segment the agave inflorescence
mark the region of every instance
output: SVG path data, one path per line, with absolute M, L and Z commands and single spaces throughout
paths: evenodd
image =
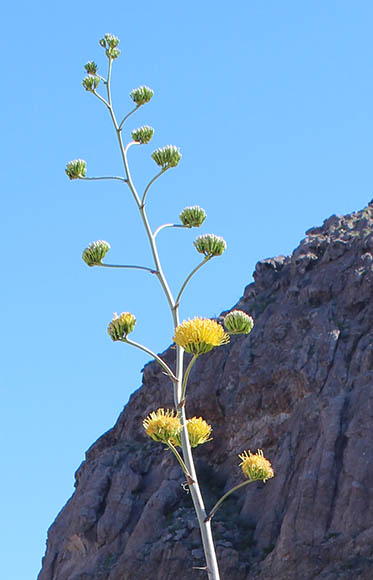
M 240 310 L 235 310 L 228 313 L 224 318 L 224 325 L 230 335 L 239 334 L 249 334 L 253 328 L 254 322 L 251 316 Z
M 141 86 L 136 89 L 134 89 L 130 92 L 130 96 L 135 103 L 136 105 L 140 106 L 150 102 L 150 101 L 154 94 L 154 91 L 150 88 L 146 86 Z
M 205 210 L 198 206 L 191 206 L 183 209 L 179 216 L 180 220 L 185 227 L 200 227 L 206 219 L 206 214 Z
M 67 163 L 65 171 L 70 180 L 84 178 L 86 174 L 86 161 L 82 159 L 76 159 Z
M 102 260 L 110 249 L 110 244 L 103 240 L 99 240 L 89 244 L 87 248 L 82 252 L 82 258 L 89 267 L 102 265 Z
M 182 428 L 182 424 L 174 411 L 168 409 L 165 411 L 162 407 L 156 411 L 151 412 L 143 422 L 143 425 L 147 435 L 157 442 L 167 443 L 177 438 Z
M 221 237 L 214 234 L 204 234 L 197 237 L 194 243 L 194 245 L 198 252 L 205 255 L 207 257 L 213 257 L 222 255 L 226 248 L 226 244 L 225 240 Z
M 198 355 L 208 353 L 215 347 L 220 346 L 229 342 L 229 336 L 220 324 L 213 320 L 196 317 L 194 319 L 185 321 L 176 327 L 173 339 L 177 345 L 181 346 L 186 352 Z
M 175 300 L 169 287 L 161 266 L 156 240 L 157 233 L 166 227 L 189 228 L 202 226 L 206 218 L 206 211 L 197 205 L 185 207 L 180 214 L 178 224 L 170 223 L 163 224 L 153 231 L 145 210 L 145 200 L 150 187 L 165 171 L 178 165 L 182 156 L 175 144 L 156 148 L 151 157 L 160 169 L 145 188 L 143 194 L 139 195 L 129 171 L 127 153 L 130 145 L 150 143 L 155 130 L 147 124 L 131 131 L 132 141 L 124 146 L 122 129 L 126 120 L 142 106 L 150 102 L 154 94 L 152 89 L 144 84 L 128 93 L 135 106 L 119 123 L 112 104 L 110 83 L 113 61 L 119 57 L 119 40 L 115 35 L 107 33 L 99 41 L 108 59 L 107 79 L 98 74 L 98 65 L 92 60 L 84 65 L 86 75 L 82 82 L 85 89 L 104 103 L 109 110 L 119 144 L 124 168 L 124 176 L 98 177 L 86 177 L 87 163 L 81 159 L 76 159 L 68 163 L 65 171 L 70 180 L 85 179 L 114 179 L 125 183 L 128 187 L 142 218 L 154 261 L 154 268 L 137 265 L 114 265 L 101 262 L 111 247 L 104 239 L 92 242 L 83 250 L 82 258 L 88 266 L 104 266 L 108 268 L 136 268 L 155 274 L 165 294 L 172 313 L 174 323 L 175 361 L 170 366 L 160 357 L 144 346 L 128 338 L 135 328 L 136 318 L 131 312 L 115 313 L 107 328 L 108 334 L 113 341 L 125 342 L 151 355 L 160 365 L 164 373 L 173 381 L 175 410 L 160 408 L 152 412 L 142 421 L 146 435 L 155 441 L 165 444 L 175 456 L 185 475 L 197 514 L 202 535 L 209 580 L 218 580 L 219 574 L 211 532 L 209 528 L 211 517 L 228 495 L 249 482 L 259 480 L 265 481 L 274 476 L 272 466 L 259 449 L 255 455 L 246 450 L 239 455 L 241 462 L 240 467 L 247 480 L 229 491 L 220 499 L 207 518 L 190 449 L 211 441 L 212 427 L 206 420 L 197 416 L 187 419 L 186 410 L 186 387 L 191 370 L 199 356 L 228 343 L 231 335 L 248 334 L 252 330 L 254 323 L 251 316 L 240 310 L 233 310 L 224 317 L 224 327 L 218 322 L 209 318 L 196 317 L 179 323 L 179 305 L 183 291 L 196 271 L 214 257 L 223 255 L 227 244 L 222 237 L 209 233 L 198 236 L 194 242 L 197 252 L 204 256 L 203 260 L 187 277 Z M 184 372 L 183 358 L 184 351 L 192 355 Z M 106 99 L 99 94 L 100 89 L 106 89 Z M 183 449 L 179 454 L 177 447 Z
M 134 315 L 128 312 L 123 312 L 118 316 L 115 312 L 112 320 L 109 324 L 107 330 L 109 335 L 113 341 L 117 341 L 127 337 L 134 329 L 136 323 L 136 319 Z
M 274 471 L 269 460 L 266 459 L 263 454 L 263 451 L 259 449 L 256 454 L 252 454 L 250 450 L 242 452 L 239 456 L 241 460 L 240 466 L 244 475 L 251 480 L 261 480 L 264 482 L 270 478 L 274 477 Z

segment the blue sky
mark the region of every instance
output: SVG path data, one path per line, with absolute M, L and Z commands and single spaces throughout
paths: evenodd
M 175 220 L 184 206 L 200 204 L 209 216 L 202 230 L 165 230 L 159 237 L 160 252 L 170 283 L 175 290 L 199 260 L 192 242 L 199 233 L 213 232 L 224 237 L 229 245 L 225 254 L 207 265 L 185 291 L 182 316 L 214 316 L 235 304 L 250 281 L 257 260 L 293 251 L 308 229 L 334 213 L 342 214 L 363 208 L 372 198 L 372 94 L 373 90 L 372 3 L 367 1 L 249 1 L 219 2 L 141 2 L 18 2 L 4 7 L 1 108 L 3 209 L 1 216 L 3 282 L 2 286 L 1 385 L 2 523 L 0 541 L 5 555 L 1 569 L 4 580 L 25 580 L 38 575 L 48 527 L 73 491 L 74 473 L 89 446 L 113 424 L 131 393 L 141 384 L 141 370 L 148 357 L 108 338 L 105 329 L 114 311 L 134 311 L 138 321 L 134 337 L 159 353 L 171 343 L 171 319 L 156 280 L 144 272 L 87 268 L 80 257 L 88 242 L 101 238 L 111 242 L 110 262 L 151 264 L 151 258 L 132 199 L 122 184 L 114 182 L 69 182 L 63 171 L 67 161 L 79 157 L 86 159 L 90 175 L 121 174 L 120 157 L 105 107 L 81 87 L 84 63 L 93 58 L 104 74 L 106 59 L 97 41 L 108 31 L 120 37 L 122 54 L 113 67 L 113 99 L 119 115 L 130 110 L 129 90 L 146 83 L 156 91 L 152 101 L 128 122 L 128 130 L 150 123 L 156 131 L 152 144 L 130 150 L 130 164 L 140 190 L 157 170 L 150 156 L 153 149 L 170 143 L 180 147 L 183 157 L 178 168 L 168 172 L 154 186 L 149 197 L 149 215 L 153 226 Z

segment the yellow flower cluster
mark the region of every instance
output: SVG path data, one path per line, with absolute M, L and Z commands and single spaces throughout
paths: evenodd
M 202 418 L 193 417 L 193 418 L 187 420 L 187 427 L 190 443 L 192 448 L 194 448 L 211 440 L 211 426 Z M 174 445 L 181 447 L 181 433 L 179 432 L 177 436 L 172 441 Z
M 274 477 L 274 471 L 272 467 L 270 462 L 263 456 L 263 451 L 259 449 L 256 454 L 252 454 L 250 450 L 249 451 L 245 451 L 241 454 L 239 454 L 239 458 L 242 460 L 240 464 L 241 469 L 245 476 L 251 480 L 261 480 L 264 482 L 268 479 Z
M 156 441 L 166 443 L 177 437 L 182 428 L 181 422 L 175 414 L 173 410 L 165 410 L 161 408 L 156 411 L 151 412 L 147 418 L 143 422 L 144 429 L 149 437 Z
M 151 412 L 147 418 L 143 422 L 144 429 L 149 437 L 158 442 L 169 443 L 181 447 L 181 435 L 182 425 L 179 419 L 173 410 L 165 410 L 161 408 L 156 411 Z M 187 419 L 187 426 L 190 443 L 193 448 L 198 446 L 211 440 L 211 427 L 202 417 Z
M 173 339 L 175 343 L 183 348 L 186 352 L 197 355 L 207 353 L 217 346 L 220 346 L 229 342 L 229 335 L 224 331 L 223 327 L 214 320 L 195 317 L 193 320 L 183 321 L 183 323 L 176 327 Z

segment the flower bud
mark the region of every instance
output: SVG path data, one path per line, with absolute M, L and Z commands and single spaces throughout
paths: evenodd
M 147 144 L 151 140 L 154 133 L 154 129 L 152 127 L 148 126 L 143 126 L 133 131 L 132 131 L 131 135 L 133 140 L 141 144 Z
M 87 265 L 91 267 L 102 264 L 102 260 L 109 250 L 111 246 L 108 242 L 102 240 L 98 240 L 89 244 L 87 248 L 82 252 L 82 258 Z
M 261 480 L 264 482 L 268 479 L 274 477 L 274 471 L 272 467 L 270 462 L 263 456 L 263 451 L 259 449 L 257 454 L 252 454 L 250 450 L 249 451 L 245 451 L 241 454 L 239 454 L 239 458 L 242 460 L 240 464 L 243 473 L 248 479 L 253 480 Z
M 105 38 L 103 38 L 99 40 L 99 43 L 101 47 L 106 48 L 106 43 Z
M 194 243 L 194 245 L 198 252 L 205 255 L 207 257 L 212 257 L 222 255 L 226 248 L 226 244 L 225 240 L 221 237 L 213 234 L 203 234 L 205 235 L 198 236 Z
M 109 335 L 113 341 L 117 341 L 124 338 L 133 331 L 136 323 L 136 319 L 134 315 L 127 312 L 122 312 L 119 317 L 115 312 L 112 320 L 109 324 L 107 330 Z
M 114 48 L 118 45 L 120 41 L 119 40 L 115 35 L 107 33 L 104 38 L 110 48 Z
M 94 92 L 98 86 L 100 79 L 98 76 L 94 76 L 88 75 L 90 76 L 87 76 L 83 79 L 82 84 L 85 89 L 90 92 Z
M 184 208 L 179 217 L 183 225 L 190 228 L 193 227 L 200 227 L 206 218 L 206 213 L 201 207 L 197 206 L 192 206 Z
M 135 89 L 134 89 L 130 92 L 130 96 L 135 103 L 139 106 L 144 105 L 144 104 L 149 102 L 153 96 L 154 92 L 153 90 L 146 86 L 140 86 L 139 88 Z
M 84 178 L 86 174 L 86 161 L 85 161 L 81 159 L 75 159 L 77 160 L 70 161 L 66 166 L 65 172 L 69 178 L 71 180 Z
M 153 152 L 152 157 L 156 164 L 164 169 L 168 169 L 170 167 L 176 167 L 178 164 L 182 156 L 179 150 L 176 146 L 168 145 L 162 148 L 159 148 Z
M 187 429 L 191 446 L 193 448 L 212 440 L 210 436 L 212 428 L 203 418 L 199 417 L 200 418 L 194 417 L 187 420 Z M 177 436 L 171 442 L 176 446 L 181 447 L 181 433 L 179 432 Z
M 224 325 L 226 329 L 230 335 L 241 334 L 249 334 L 253 328 L 254 324 L 253 318 L 251 316 L 240 310 L 234 310 L 227 314 L 224 318 Z
M 182 427 L 181 422 L 173 410 L 165 410 L 162 408 L 155 411 L 151 412 L 147 418 L 142 422 L 147 435 L 157 442 L 167 443 L 177 437 Z
M 106 56 L 111 59 L 114 60 L 119 57 L 120 53 L 120 50 L 118 49 L 109 47 L 106 51 Z
M 97 64 L 93 61 L 88 61 L 84 66 L 85 69 L 88 74 L 92 75 L 96 75 L 98 68 Z

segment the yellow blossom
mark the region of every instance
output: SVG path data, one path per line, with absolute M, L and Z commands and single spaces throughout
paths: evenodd
M 229 342 L 229 336 L 224 330 L 222 326 L 213 320 L 196 317 L 192 320 L 185 321 L 176 328 L 173 340 L 187 352 L 197 355 L 203 354 L 211 351 L 214 347 L 223 345 Z
M 193 417 L 193 418 L 187 420 L 187 427 L 190 443 L 193 448 L 198 446 L 211 440 L 211 426 L 202 418 Z M 177 436 L 172 441 L 174 445 L 181 447 L 181 433 L 179 432 Z
M 147 418 L 143 422 L 144 429 L 149 437 L 156 441 L 160 441 L 166 443 L 176 437 L 177 437 L 182 427 L 180 421 L 173 410 L 165 410 L 161 408 L 156 411 L 151 412 Z
M 259 449 L 256 454 L 252 454 L 250 450 L 249 451 L 245 451 L 241 454 L 239 454 L 239 458 L 243 461 L 239 464 L 245 476 L 252 480 L 261 480 L 264 482 L 268 479 L 274 477 L 274 471 L 272 467 L 270 462 L 263 456 L 263 451 Z

